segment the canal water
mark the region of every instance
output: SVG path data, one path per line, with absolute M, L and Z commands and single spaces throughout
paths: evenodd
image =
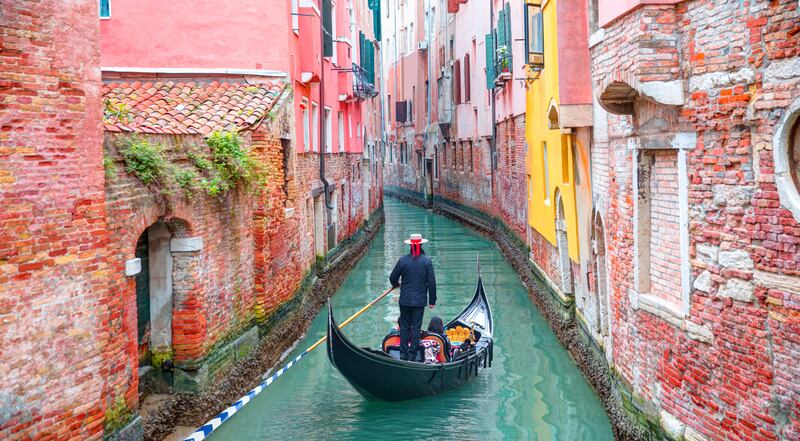
M 385 204 L 386 223 L 372 243 L 366 256 L 356 265 L 332 300 L 336 317 L 340 322 L 388 288 L 388 276 L 398 258 L 409 251 L 403 241 L 412 233 L 419 232 L 432 241 L 424 247 L 435 266 L 439 299 L 433 312 L 426 309 L 423 327 L 433 314 L 442 316 L 445 322 L 459 312 L 473 296 L 477 281 L 476 256 L 480 254 L 481 272 L 495 318 L 495 356 L 493 365 L 464 387 L 433 397 L 397 403 L 367 401 L 330 365 L 323 346 L 303 359 L 212 434 L 211 441 L 238 440 L 357 440 L 406 439 L 490 440 L 511 439 L 554 440 L 613 440 L 609 421 L 599 400 L 531 302 L 521 282 L 496 245 L 455 222 L 422 209 L 388 199 Z M 378 347 L 400 313 L 395 292 L 344 328 L 346 336 L 361 346 Z M 290 356 L 294 357 L 325 333 L 327 316 L 324 309 L 313 322 L 306 336 Z

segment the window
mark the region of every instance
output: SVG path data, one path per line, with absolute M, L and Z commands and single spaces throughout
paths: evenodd
M 532 179 L 530 173 L 529 175 L 528 173 L 527 178 L 528 200 L 532 200 L 533 198 L 533 190 Z
M 470 53 L 466 53 L 464 59 L 464 102 L 470 102 L 471 98 L 470 83 L 471 72 L 470 63 Z
M 792 134 L 792 141 L 789 147 L 789 171 L 796 187 L 800 190 L 800 122 L 796 122 Z
M 461 60 L 456 60 L 454 64 L 454 79 L 453 83 L 454 93 L 454 104 L 461 104 Z
M 338 124 L 337 123 L 338 139 L 338 151 L 342 153 L 345 149 L 345 140 L 344 117 L 344 113 L 341 111 L 339 111 L 337 120 Z
M 469 168 L 470 172 L 474 171 L 473 152 L 473 142 L 469 140 Z
M 439 155 L 438 148 L 434 150 L 433 166 L 434 178 L 439 180 Z
M 389 93 L 387 96 L 387 113 L 388 121 L 392 122 L 392 115 L 391 111 L 392 107 L 392 97 Z
M 795 99 L 787 109 L 777 127 L 776 133 L 773 139 L 773 159 L 775 166 L 775 181 L 778 191 L 781 205 L 789 210 L 797 221 L 800 221 L 800 99 Z
M 361 134 L 361 129 L 360 122 L 357 122 L 357 125 L 356 136 L 360 138 Z
M 526 63 L 535 69 L 542 69 L 544 66 L 544 44 L 543 21 L 543 15 L 541 7 L 527 2 L 525 6 L 526 12 L 525 41 L 526 53 Z
M 310 147 L 310 123 L 309 118 L 308 99 L 303 98 L 301 102 L 302 112 L 303 136 L 303 148 L 305 152 L 309 151 Z
M 542 173 L 543 179 L 544 199 L 545 203 L 549 203 L 549 174 L 548 157 L 547 146 L 546 142 L 542 142 L 542 150 L 543 154 L 542 159 Z
M 316 102 L 312 102 L 312 121 L 311 123 L 313 132 L 312 147 L 313 145 L 312 151 L 319 151 L 319 117 L 318 106 Z
M 353 135 L 352 130 L 352 121 L 351 116 L 348 112 L 348 135 L 351 139 Z
M 412 87 L 412 96 L 410 100 L 408 101 L 409 107 L 408 113 L 410 122 L 414 123 L 414 115 L 412 111 L 412 107 L 411 104 L 416 98 L 416 89 L 415 85 L 413 86 Z
M 681 309 L 683 288 L 682 283 L 681 266 L 683 261 L 681 253 L 681 209 L 679 183 L 679 150 L 670 149 L 637 152 L 636 196 L 635 215 L 638 221 L 634 237 L 636 254 L 638 262 L 635 280 L 637 292 L 641 295 L 649 295 L 666 302 L 677 310 Z
M 336 3 L 332 1 L 331 10 L 332 19 L 331 24 L 331 32 L 330 30 L 332 41 L 332 56 L 331 60 L 334 65 L 338 65 L 338 45 L 336 44 L 337 38 L 337 31 L 336 26 L 337 22 L 336 7 Z
M 333 152 L 333 130 L 331 118 L 331 111 L 330 107 L 326 107 L 325 110 L 325 153 L 329 153 Z
M 110 6 L 110 1 L 112 0 L 100 0 L 99 7 L 99 17 L 102 18 L 109 18 L 111 17 Z
M 443 167 L 447 168 L 447 144 L 445 143 L 443 143 L 441 147 L 442 155 L 442 161 Z
M 291 0 L 291 17 L 292 29 L 295 33 L 299 33 L 299 25 L 298 4 L 298 0 Z

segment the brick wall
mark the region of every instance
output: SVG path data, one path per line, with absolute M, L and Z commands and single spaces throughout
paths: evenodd
M 0 273 L 0 395 L 0 439 L 27 439 L 36 437 L 98 439 L 102 435 L 104 412 L 119 396 L 134 401 L 137 394 L 125 383 L 124 366 L 112 342 L 118 337 L 111 324 L 118 320 L 113 308 L 121 284 L 122 262 L 113 256 L 106 224 L 106 209 L 103 182 L 97 2 L 90 0 L 40 2 L 20 0 L 0 3 L 0 131 Z
M 593 81 L 598 96 L 632 89 L 639 94 L 629 109 L 611 106 L 607 109 L 632 115 L 611 115 L 596 107 L 603 133 L 592 146 L 594 195 L 606 228 L 613 363 L 623 382 L 639 397 L 639 408 L 659 419 L 663 428 L 672 436 L 696 439 L 797 439 L 800 435 L 800 372 L 794 366 L 800 354 L 797 332 L 800 273 L 800 221 L 781 203 L 774 175 L 773 138 L 785 113 L 800 92 L 800 71 L 796 60 L 798 44 L 797 1 L 751 2 L 688 1 L 676 6 L 643 6 L 607 26 L 604 39 L 592 49 Z M 678 176 L 688 193 L 686 208 L 677 211 L 688 218 L 689 263 L 691 284 L 686 313 L 677 308 L 661 308 L 634 292 L 634 220 L 633 170 L 638 148 L 647 143 L 675 143 L 675 133 L 696 135 L 696 142 L 675 148 L 686 150 L 686 176 Z M 683 91 L 682 105 L 670 103 L 677 96 L 655 95 L 649 81 L 671 81 L 677 94 Z M 650 262 L 651 268 L 668 268 L 675 278 L 671 260 L 656 262 L 658 251 Z M 675 213 L 664 209 L 670 223 L 674 224 Z M 675 241 L 671 235 L 656 251 Z M 654 201 L 663 192 L 652 190 Z M 675 291 L 674 283 L 664 293 Z
M 650 255 L 649 276 L 649 287 L 652 294 L 675 304 L 679 305 L 681 301 L 679 215 L 680 211 L 678 196 L 678 173 L 677 154 L 673 151 L 659 151 L 651 155 L 653 162 L 651 171 L 649 192 L 650 200 L 649 251 Z

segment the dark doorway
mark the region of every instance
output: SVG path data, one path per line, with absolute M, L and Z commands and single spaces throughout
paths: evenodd
M 141 259 L 141 272 L 135 276 L 137 313 L 138 333 L 138 352 L 139 366 L 150 365 L 150 350 L 149 346 L 150 334 L 150 285 L 149 262 L 148 230 L 145 230 L 138 239 L 134 257 Z
M 433 163 L 432 159 L 427 159 L 427 157 L 425 161 L 426 165 L 426 174 L 425 178 L 426 188 L 426 197 L 431 203 L 433 199 Z

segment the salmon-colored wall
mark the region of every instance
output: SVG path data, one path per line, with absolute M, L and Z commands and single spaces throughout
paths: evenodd
M 290 1 L 250 0 L 239 0 L 235 2 L 222 2 L 214 0 L 111 0 L 111 19 L 100 19 L 101 39 L 101 66 L 106 67 L 192 68 L 221 68 L 289 70 L 288 39 L 284 38 L 290 27 Z
M 586 19 L 588 12 L 588 6 L 586 0 L 558 0 L 557 5 L 558 35 L 557 42 L 559 57 L 562 63 L 558 70 L 558 80 L 560 105 L 587 104 L 592 104 L 592 94 L 590 72 L 590 63 L 588 45 L 588 24 Z
M 612 21 L 619 17 L 624 15 L 629 11 L 641 5 L 648 4 L 675 4 L 682 0 L 599 0 L 598 5 L 599 9 L 598 14 L 599 26 L 604 27 Z

